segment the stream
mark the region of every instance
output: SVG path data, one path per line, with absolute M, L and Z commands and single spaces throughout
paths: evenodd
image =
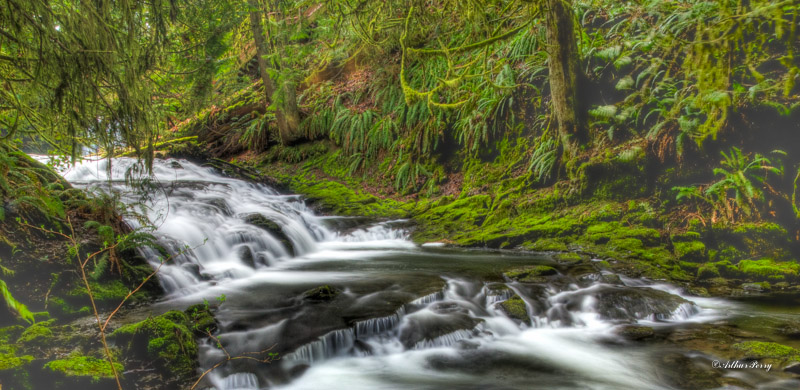
M 291 389 L 553 389 L 798 388 L 798 382 L 781 373 L 779 368 L 730 370 L 712 368 L 713 354 L 692 348 L 675 335 L 709 332 L 757 309 L 746 303 L 686 296 L 675 286 L 599 272 L 591 260 L 570 265 L 558 262 L 552 255 L 448 248 L 434 244 L 420 246 L 409 241 L 408 221 L 381 221 L 318 215 L 299 196 L 281 194 L 266 186 L 223 176 L 214 170 L 183 160 L 157 160 L 154 164 L 154 187 L 146 204 L 148 217 L 157 227 L 156 236 L 176 256 L 161 268 L 158 277 L 167 297 L 155 304 L 154 310 L 182 309 L 205 300 L 219 305 L 215 314 L 221 326 L 216 338 L 231 356 L 244 356 L 268 349 L 280 358 L 270 364 L 244 359 L 228 362 L 208 374 L 199 388 L 222 390 Z M 78 186 L 114 186 L 130 204 L 140 201 L 125 185 L 125 173 L 135 160 L 113 159 L 110 183 L 107 161 L 85 163 L 65 172 L 66 179 Z M 526 284 L 503 277 L 504 271 L 529 265 L 550 265 L 558 271 Z M 214 339 L 202 339 L 198 360 L 203 371 L 226 358 Z M 512 318 L 501 304 L 516 295 L 523 300 L 527 318 Z M 634 324 L 652 328 L 654 335 L 642 342 L 621 335 Z M 158 267 L 157 252 L 143 248 L 143 254 Z M 787 311 L 782 314 L 796 321 L 799 314 Z

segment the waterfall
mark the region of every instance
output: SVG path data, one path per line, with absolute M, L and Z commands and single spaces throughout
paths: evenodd
M 242 359 L 225 364 L 210 373 L 200 388 L 225 390 L 345 388 L 349 390 L 381 388 L 420 389 L 459 388 L 529 389 L 532 372 L 544 388 L 660 388 L 661 371 L 645 358 L 650 351 L 621 353 L 608 345 L 609 338 L 620 341 L 613 331 L 618 322 L 665 326 L 714 318 L 715 310 L 705 308 L 709 301 L 683 299 L 675 288 L 623 277 L 624 286 L 604 285 L 596 275 L 556 282 L 541 286 L 497 280 L 497 269 L 551 261 L 544 257 L 510 256 L 488 252 L 451 250 L 437 245 L 416 246 L 396 221 L 367 221 L 319 215 L 299 196 L 281 194 L 267 186 L 223 176 L 215 170 L 183 160 L 155 160 L 151 190 L 146 198 L 129 190 L 123 177 L 136 162 L 128 158 L 85 163 L 64 173 L 66 178 L 78 186 L 118 190 L 126 203 L 142 206 L 155 228 L 153 233 L 171 256 L 157 276 L 168 297 L 160 306 L 180 308 L 224 295 L 228 298 L 215 309 L 220 328 L 215 340 L 201 340 L 199 361 L 205 370 L 225 357 L 217 341 L 233 356 L 244 356 L 270 348 L 280 359 L 268 365 Z M 508 312 L 503 303 L 512 299 L 523 301 L 527 319 Z M 141 248 L 141 254 L 157 268 L 163 256 L 154 248 Z M 566 351 L 589 364 L 597 367 L 577 369 Z M 325 285 L 325 296 L 315 297 L 311 292 Z M 553 373 L 566 372 L 573 376 L 567 381 Z M 618 365 L 604 369 L 600 365 L 610 360 Z

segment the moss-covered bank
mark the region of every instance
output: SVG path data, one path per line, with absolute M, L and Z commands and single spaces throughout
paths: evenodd
M 303 162 L 290 164 L 255 158 L 231 161 L 275 178 L 288 190 L 305 195 L 310 203 L 331 214 L 370 217 L 374 219 L 410 218 L 413 222 L 412 237 L 416 242 L 443 242 L 459 246 L 510 249 L 529 251 L 557 252 L 566 259 L 592 258 L 616 272 L 692 285 L 694 293 L 730 296 L 740 296 L 769 293 L 797 293 L 798 270 L 796 241 L 785 228 L 774 222 L 704 223 L 699 219 L 686 218 L 684 210 L 671 201 L 621 188 L 611 191 L 602 190 L 610 185 L 629 186 L 639 184 L 608 184 L 609 180 L 625 182 L 625 177 L 558 182 L 547 188 L 532 187 L 524 176 L 494 175 L 504 163 L 502 155 L 493 162 L 481 163 L 476 159 L 469 173 L 472 178 L 461 182 L 460 192 L 447 195 L 430 196 L 423 194 L 403 195 L 395 192 L 373 176 L 351 176 L 338 162 L 338 152 L 333 151 L 319 154 Z

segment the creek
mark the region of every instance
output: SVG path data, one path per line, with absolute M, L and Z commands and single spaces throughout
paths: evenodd
M 156 310 L 182 309 L 205 300 L 216 306 L 215 315 L 221 326 L 215 338 L 202 340 L 198 360 L 203 371 L 226 359 L 216 340 L 233 356 L 243 356 L 270 348 L 280 359 L 268 364 L 245 359 L 231 361 L 210 372 L 199 388 L 223 390 L 288 389 L 635 389 L 701 388 L 797 388 L 797 382 L 780 373 L 780 369 L 716 369 L 711 362 L 721 359 L 675 335 L 696 335 L 691 340 L 707 341 L 705 335 L 757 310 L 752 305 L 720 299 L 689 296 L 668 284 L 601 272 L 596 258 L 567 264 L 548 254 L 458 249 L 434 245 L 416 245 L 409 240 L 408 221 L 371 221 L 359 218 L 318 215 L 300 196 L 282 194 L 266 186 L 223 176 L 214 170 L 183 160 L 156 160 L 152 190 L 144 204 L 159 240 L 174 256 L 157 275 L 166 296 L 152 307 Z M 130 205 L 141 201 L 122 180 L 135 160 L 115 159 L 109 171 L 106 160 L 73 167 L 64 176 L 78 186 L 114 187 Z M 509 269 L 543 264 L 556 270 L 522 282 L 503 277 Z M 160 259 L 156 251 L 144 248 L 142 253 L 157 267 Z M 782 315 L 798 320 L 797 312 L 782 311 Z

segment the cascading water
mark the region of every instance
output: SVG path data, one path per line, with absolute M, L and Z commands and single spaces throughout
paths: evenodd
M 268 365 L 248 360 L 232 361 L 210 372 L 202 386 L 216 390 L 295 389 L 531 389 L 653 389 L 673 387 L 659 360 L 666 347 L 650 348 L 632 344 L 616 335 L 620 326 L 640 323 L 657 328 L 688 322 L 714 321 L 721 315 L 716 300 L 679 297 L 673 287 L 624 278 L 615 283 L 593 269 L 575 275 L 546 256 L 526 256 L 495 252 L 467 251 L 417 246 L 408 241 L 405 232 L 389 223 L 379 223 L 344 232 L 337 231 L 338 218 L 317 216 L 298 196 L 282 195 L 265 186 L 222 176 L 212 170 L 186 161 L 155 161 L 153 173 L 159 184 L 147 204 L 148 216 L 157 226 L 155 234 L 175 256 L 160 269 L 159 280 L 169 298 L 159 305 L 176 308 L 226 295 L 216 314 L 221 328 L 215 337 L 233 357 L 272 348 L 282 359 Z M 501 277 L 503 269 L 530 264 L 551 264 L 561 272 L 539 283 L 509 282 Z M 110 181 L 106 161 L 75 167 L 64 175 L 76 185 L 104 185 Z M 206 340 L 201 345 L 199 360 L 203 370 L 225 359 L 216 341 Z M 115 190 L 127 191 L 122 179 L 134 160 L 115 159 L 110 173 Z M 528 318 L 512 318 L 501 304 L 512 299 L 521 301 Z M 144 252 L 156 267 L 160 262 L 157 252 Z M 316 298 L 313 292 L 322 285 L 330 294 Z M 741 380 L 751 384 L 764 378 L 752 375 Z M 698 356 L 699 361 L 710 361 L 708 356 Z

